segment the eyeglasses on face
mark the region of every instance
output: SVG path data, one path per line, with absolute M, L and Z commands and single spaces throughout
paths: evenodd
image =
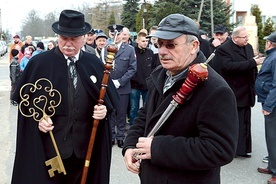
M 184 44 L 186 44 L 186 42 L 184 43 L 168 43 L 164 44 L 163 42 L 159 41 L 154 45 L 158 48 L 162 48 L 160 47 L 164 46 L 168 49 L 173 49 L 177 46 Z
M 248 39 L 250 35 L 248 35 L 241 37 L 242 36 L 237 36 L 237 38 Z

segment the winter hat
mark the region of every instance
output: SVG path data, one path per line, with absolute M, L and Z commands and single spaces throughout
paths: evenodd
M 12 56 L 14 57 L 18 55 L 19 53 L 20 52 L 16 49 L 12 49 L 11 52 Z
M 37 47 L 43 50 L 44 50 L 45 47 L 44 46 L 43 42 L 38 42 L 37 45 Z

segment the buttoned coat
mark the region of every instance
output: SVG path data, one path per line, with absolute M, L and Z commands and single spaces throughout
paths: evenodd
M 217 49 L 215 58 L 214 63 L 221 64 L 221 75 L 227 82 L 233 91 L 236 97 L 238 107 L 245 107 L 254 106 L 255 102 L 255 91 L 254 87 L 255 81 L 257 74 L 257 65 L 254 59 L 253 60 L 254 55 L 252 47 L 249 43 L 246 46 L 242 47 L 237 46 L 230 38 L 227 42 L 222 45 Z M 240 50 L 244 48 L 244 51 Z
M 165 184 L 169 183 L 178 184 L 220 184 L 220 167 L 232 161 L 234 157 L 237 143 L 238 127 L 238 121 L 235 98 L 232 91 L 224 80 L 208 65 L 208 79 L 197 86 L 187 100 L 185 100 L 183 105 L 178 106 L 155 135 L 151 144 L 151 160 L 142 160 L 140 168 L 140 174 L 141 184 L 154 184 L 152 183 Z M 148 93 L 146 102 L 144 107 L 139 110 L 138 115 L 130 129 L 126 138 L 123 150 L 123 155 L 127 148 L 133 148 L 135 147 L 139 137 L 146 137 L 170 103 L 174 94 L 180 89 L 187 76 L 187 71 L 182 75 L 170 89 L 163 95 L 163 88 L 166 77 L 166 70 L 159 66 L 152 73 L 148 79 Z M 192 64 L 205 61 L 204 55 L 200 51 L 198 57 Z

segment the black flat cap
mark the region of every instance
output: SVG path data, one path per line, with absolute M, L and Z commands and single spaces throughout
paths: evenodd
M 276 43 L 276 31 L 274 32 L 273 32 L 268 36 L 263 38 L 270 41 L 274 43 Z
M 219 25 L 215 25 L 214 29 L 214 33 L 220 33 L 224 34 L 227 30 L 225 26 L 220 24 Z
M 158 26 L 157 30 L 148 37 L 155 37 L 163 39 L 170 40 L 174 39 L 184 34 L 191 35 L 198 37 L 198 27 L 194 21 L 190 18 L 181 14 L 173 14 L 169 15 L 163 19 L 161 21 Z

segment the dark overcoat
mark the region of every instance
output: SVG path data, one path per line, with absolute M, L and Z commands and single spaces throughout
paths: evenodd
M 151 160 L 142 160 L 140 168 L 140 174 L 141 184 L 154 184 L 152 183 L 165 184 L 169 183 L 178 184 L 220 184 L 220 167 L 232 161 L 234 157 L 237 143 L 238 127 L 238 122 L 235 97 L 232 91 L 224 80 L 208 65 L 209 76 L 207 80 L 198 85 L 184 104 L 177 107 L 158 132 L 154 136 L 151 146 Z M 173 96 L 180 88 L 187 76 L 187 72 L 183 74 L 169 90 L 163 95 L 163 88 L 166 75 L 166 70 L 160 66 L 151 74 L 148 80 L 148 93 L 146 103 L 144 107 L 140 109 L 138 115 L 130 129 L 126 138 L 123 150 L 123 155 L 127 148 L 135 147 L 139 137 L 146 137 L 170 103 Z M 205 58 L 200 51 L 197 58 L 192 64 L 204 61 Z
M 49 134 L 42 133 L 38 128 L 38 122 L 31 117 L 25 117 L 18 111 L 17 139 L 16 140 L 16 150 L 12 181 L 13 184 L 19 184 L 26 183 L 33 184 L 37 183 L 42 184 L 51 184 L 47 169 L 44 162 L 49 158 L 46 158 L 44 140 L 45 136 L 49 136 Z M 35 83 L 38 79 L 45 78 L 51 81 L 53 88 L 60 92 L 62 98 L 60 105 L 55 108 L 55 112 L 52 118 L 55 127 L 52 132 L 56 137 L 57 147 L 61 143 L 61 148 L 63 139 L 59 135 L 66 130 L 68 123 L 69 110 L 68 97 L 68 72 L 67 61 L 57 46 L 57 48 L 43 53 L 36 56 L 31 59 L 26 68 L 20 81 L 19 87 L 15 93 L 13 99 L 19 103 L 21 102 L 20 94 L 20 90 L 23 85 L 27 83 Z M 76 63 L 77 70 L 82 83 L 89 97 L 92 102 L 91 109 L 86 111 L 91 118 L 91 124 L 87 126 L 78 125 L 79 137 L 74 137 L 74 142 L 81 142 L 77 140 L 89 139 L 89 130 L 91 133 L 93 122 L 93 106 L 97 104 L 100 89 L 103 76 L 104 67 L 102 62 L 94 55 L 81 51 L 79 59 Z M 108 118 L 100 121 L 95 141 L 91 162 L 89 169 L 87 183 L 103 183 L 108 184 L 109 180 L 111 156 L 111 129 Z M 108 116 L 114 109 L 118 95 L 114 86 L 111 80 L 109 80 L 108 86 L 104 103 L 107 107 L 108 111 Z M 74 145 L 79 148 L 77 156 L 84 158 L 88 145 Z M 36 94 L 22 88 L 21 94 L 29 94 L 32 100 Z M 62 158 L 67 157 L 67 152 L 60 150 Z M 18 107 L 23 107 L 23 112 L 27 112 L 23 105 Z M 81 100 L 78 101 L 79 105 L 81 105 Z M 46 109 L 47 115 L 50 110 Z M 84 127 L 88 130 L 83 131 Z M 89 140 L 85 140 L 86 144 Z M 57 119 L 60 121 L 55 121 Z
M 257 65 L 254 59 L 253 60 L 254 55 L 252 47 L 249 43 L 243 47 L 238 46 L 230 39 L 222 45 L 217 49 L 215 58 L 213 59 L 213 63 L 218 66 L 215 68 L 220 68 L 219 71 L 224 79 L 225 79 L 233 91 L 236 97 L 238 107 L 245 107 L 254 106 L 255 102 L 255 91 L 254 87 L 255 81 L 257 74 Z

